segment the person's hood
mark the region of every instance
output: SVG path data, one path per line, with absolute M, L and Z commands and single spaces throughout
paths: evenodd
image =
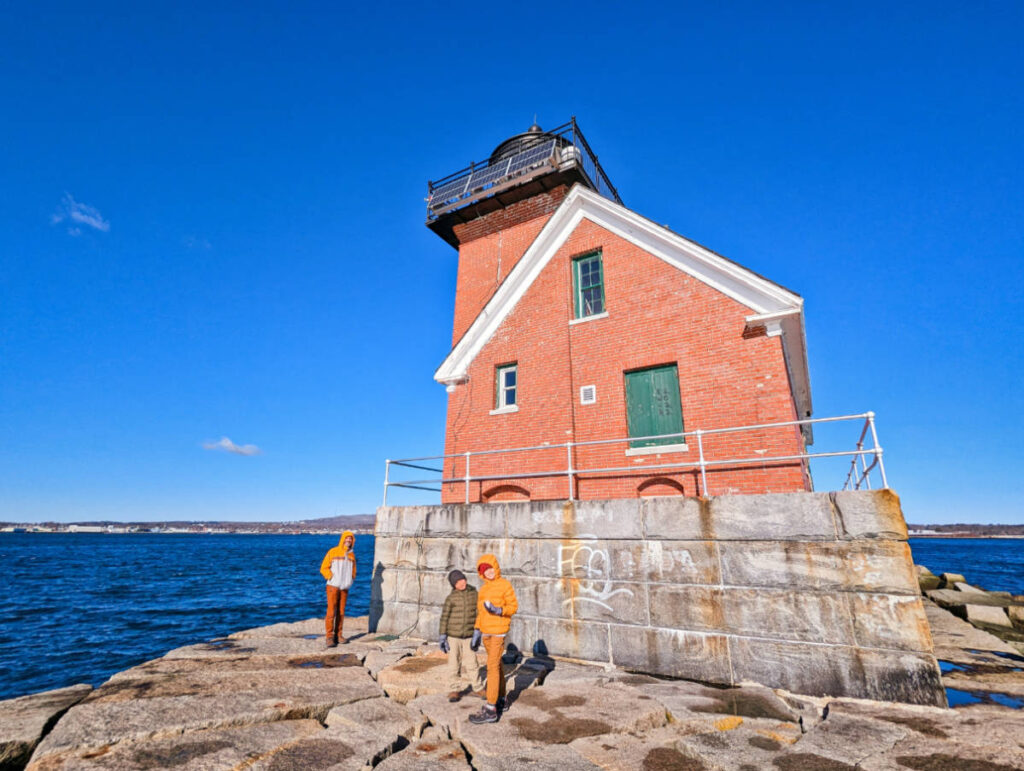
M 477 566 L 477 571 L 479 576 L 479 569 L 480 565 L 485 563 L 493 566 L 495 573 L 495 579 L 500 578 L 501 573 L 497 558 L 494 554 L 486 554 L 478 559 Z
M 354 548 L 355 537 L 354 532 L 346 530 L 342 534 L 339 541 L 339 547 L 346 550 L 345 547 L 345 541 L 347 537 L 352 537 L 353 541 L 353 546 Z

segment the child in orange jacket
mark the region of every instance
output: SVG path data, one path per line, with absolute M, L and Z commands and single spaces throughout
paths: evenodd
M 330 648 L 348 642 L 341 634 L 348 591 L 354 581 L 356 574 L 356 564 L 354 552 L 354 534 L 350 531 L 345 531 L 341 536 L 338 546 L 329 550 L 322 561 L 320 572 L 327 581 L 327 612 L 325 620 L 326 647 Z
M 492 554 L 485 554 L 478 560 L 477 569 L 484 583 L 478 592 L 476 625 L 470 647 L 475 651 L 482 641 L 487 652 L 486 703 L 480 712 L 470 716 L 469 720 L 475 724 L 498 722 L 499 709 L 503 708 L 506 689 L 504 670 L 501 659 L 505 646 L 505 636 L 509 629 L 512 616 L 517 612 L 518 604 L 514 589 L 508 580 L 501 577 L 497 557 Z

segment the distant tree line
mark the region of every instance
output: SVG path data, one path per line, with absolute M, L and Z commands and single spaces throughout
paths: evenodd
M 954 524 L 908 524 L 909 530 L 919 530 L 946 533 L 968 533 L 980 535 L 1024 535 L 1024 524 L 985 524 L 958 523 Z

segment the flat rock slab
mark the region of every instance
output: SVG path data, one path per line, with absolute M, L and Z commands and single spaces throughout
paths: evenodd
M 152 741 L 126 742 L 103 746 L 93 750 L 76 750 L 57 753 L 34 761 L 28 768 L 32 771 L 148 771 L 155 769 L 176 768 L 192 771 L 218 771 L 246 766 L 304 738 L 324 734 L 322 726 L 315 720 L 291 720 L 256 726 L 198 731 Z
M 369 652 L 364 660 L 363 664 L 373 677 L 377 677 L 378 673 L 383 669 L 391 666 L 399 661 L 412 655 L 413 650 L 400 649 L 389 649 Z
M 984 748 L 948 742 L 937 742 L 933 739 L 910 735 L 884 752 L 864 758 L 856 767 L 857 771 L 906 771 L 910 769 L 924 769 L 928 771 L 1018 771 L 1024 768 L 1024 752 L 1010 748 Z
M 70 708 L 88 695 L 92 690 L 92 686 L 81 684 L 60 689 L 43 692 L 0 702 L 0 769 L 20 768 L 27 762 L 43 736 L 56 720 Z
M 705 730 L 688 735 L 686 724 L 673 726 L 680 736 L 675 746 L 683 755 L 699 757 L 706 768 L 728 770 L 748 767 L 757 769 L 772 768 L 801 737 L 799 728 L 790 723 L 780 723 L 765 719 L 724 718 L 715 721 L 713 731 Z M 807 771 L 814 765 L 800 770 Z
M 301 669 L 258 671 L 204 675 L 193 673 L 181 676 L 163 675 L 150 678 L 118 680 L 100 688 L 89 698 L 69 710 L 36 750 L 35 759 L 73 748 L 92 750 L 120 741 L 159 738 L 180 732 L 308 718 L 323 720 L 333 707 L 383 695 L 366 670 L 359 668 L 347 668 L 308 670 Z
M 827 718 L 799 741 L 784 750 L 779 757 L 772 760 L 773 764 L 785 771 L 801 771 L 805 769 L 819 768 L 834 771 L 853 770 L 859 762 L 871 756 L 883 754 L 909 735 L 912 729 L 894 723 L 845 714 L 830 714 Z
M 520 747 L 508 755 L 484 756 L 474 756 L 472 762 L 476 771 L 519 771 L 523 769 L 535 769 L 539 771 L 595 771 L 601 767 L 588 760 L 567 745 L 548 745 L 546 746 Z
M 322 637 L 308 638 L 300 636 L 292 637 L 267 637 L 229 638 L 185 646 L 170 651 L 162 658 L 169 659 L 213 658 L 231 658 L 245 655 L 252 656 L 272 656 L 313 655 L 327 651 L 336 651 L 340 648 L 326 649 Z
M 439 650 L 427 655 L 404 657 L 400 660 L 379 670 L 376 675 L 378 683 L 389 697 L 401 703 L 407 703 L 418 697 L 448 692 L 449 685 L 445 672 L 447 656 Z
M 473 765 L 479 767 L 484 758 L 498 760 L 542 746 L 564 745 L 582 737 L 633 731 L 641 732 L 664 725 L 667 720 L 665 709 L 658 701 L 635 690 L 614 685 L 596 686 L 547 685 L 529 689 L 517 695 L 497 724 L 475 725 L 469 722 L 468 716 L 481 708 L 483 701 L 468 697 L 455 704 L 449 703 L 443 694 L 416 698 L 410 705 L 426 714 L 433 724 L 447 730 L 451 736 L 460 740 L 473 758 Z
M 381 771 L 470 771 L 471 767 L 460 744 L 452 740 L 421 740 L 387 758 L 375 768 Z
M 386 754 L 390 749 L 361 732 L 357 734 L 341 734 L 322 731 L 317 735 L 299 740 L 277 750 L 273 755 L 259 759 L 244 767 L 253 771 L 297 771 L 306 769 L 320 771 L 360 771 L 373 765 L 373 759 L 379 754 Z
M 928 598 L 939 605 L 945 607 L 955 607 L 967 605 L 973 605 L 1003 608 L 1018 606 L 1024 606 L 1024 603 L 1011 598 L 973 589 L 954 590 L 946 589 L 938 589 L 925 592 Z
M 943 682 L 947 689 L 954 688 L 982 697 L 982 701 L 1007 702 L 999 698 L 999 693 L 1014 697 L 1018 702 L 1024 704 L 1024 655 L 976 650 L 957 651 L 956 657 L 939 662 L 943 669 Z
M 315 635 L 323 641 L 325 634 L 325 624 L 323 616 L 296 622 L 286 622 L 244 630 L 229 635 L 227 639 L 242 639 L 264 637 L 286 637 Z M 360 639 L 368 634 L 368 617 L 364 615 L 357 617 L 345 617 L 343 624 L 343 632 L 346 637 L 356 637 Z
M 245 767 L 253 771 L 295 771 L 308 769 L 318 771 L 361 771 L 377 765 L 384 759 L 408 746 L 409 740 L 397 733 L 395 721 L 385 728 L 373 723 L 372 719 L 359 723 L 349 722 L 336 715 L 334 724 L 317 734 L 303 738 L 280 749 L 272 755 L 260 759 Z
M 1000 707 L 974 706 L 963 709 L 949 710 L 873 702 L 838 700 L 829 704 L 829 718 L 795 749 L 802 752 L 813 751 L 851 763 L 858 762 L 857 768 L 873 771 L 891 771 L 909 769 L 949 769 L 959 771 L 1007 771 L 1024 768 L 1024 714 Z M 887 724 L 904 733 L 895 742 L 878 726 Z M 864 740 L 869 736 L 879 740 L 874 744 Z
M 670 727 L 655 730 L 643 735 L 623 734 L 606 735 L 577 739 L 569 745 L 575 752 L 597 767 L 622 771 L 648 771 L 652 769 L 685 769 L 689 771 L 718 771 L 719 765 L 706 763 L 698 753 L 685 747 L 680 748 L 679 735 Z
M 126 681 L 157 679 L 161 676 L 203 675 L 208 676 L 259 671 L 285 671 L 309 669 L 329 669 L 353 667 L 359 668 L 363 664 L 357 652 L 349 652 L 340 646 L 338 648 L 311 654 L 300 654 L 289 656 L 245 656 L 185 659 L 156 659 L 115 674 L 104 684 L 105 688 Z
M 381 735 L 392 735 L 396 741 L 400 737 L 409 741 L 420 737 L 428 721 L 422 713 L 387 698 L 373 698 L 333 708 L 328 714 L 325 721 L 328 728 L 341 730 L 346 728 L 354 730 L 369 727 Z
M 978 629 L 931 602 L 925 601 L 923 603 L 932 636 L 936 658 L 943 660 L 956 660 L 963 650 L 979 650 L 1018 654 L 1016 649 L 988 632 Z
M 963 606 L 969 622 L 976 625 L 987 625 L 1012 629 L 1013 625 L 1009 617 L 1006 612 L 1002 607 L 969 603 Z
M 725 688 L 718 688 L 687 681 L 674 681 L 635 686 L 638 690 L 658 700 L 675 719 L 681 720 L 692 713 L 727 715 L 749 718 L 762 718 L 798 724 L 801 718 L 800 710 L 786 703 L 770 689 L 763 686 L 753 685 Z
M 829 705 L 830 720 L 836 716 L 850 716 L 870 719 L 895 725 L 911 732 L 908 736 L 917 736 L 931 739 L 936 746 L 946 741 L 958 744 L 993 749 L 1024 750 L 1024 713 L 999 707 L 980 705 L 954 710 L 859 701 L 837 700 Z
M 760 769 L 773 767 L 770 761 L 800 738 L 799 728 L 789 723 L 780 724 L 770 720 L 704 716 L 698 719 L 688 719 L 642 734 L 619 734 L 591 737 L 575 741 L 569 746 L 602 768 L 612 768 L 627 771 L 647 771 L 651 769 L 691 769 L 695 771 L 730 771 L 740 768 Z

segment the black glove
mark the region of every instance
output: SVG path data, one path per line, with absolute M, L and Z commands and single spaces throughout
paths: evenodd
M 501 608 L 494 605 L 489 601 L 485 601 L 484 604 L 485 609 L 491 614 L 501 616 L 503 612 Z
M 450 650 L 450 646 L 448 642 L 448 637 L 445 633 L 439 636 L 439 646 L 442 651 L 447 654 Z
M 473 635 L 471 639 L 470 647 L 473 652 L 477 651 L 479 647 L 482 640 L 482 632 L 478 629 L 474 629 Z

